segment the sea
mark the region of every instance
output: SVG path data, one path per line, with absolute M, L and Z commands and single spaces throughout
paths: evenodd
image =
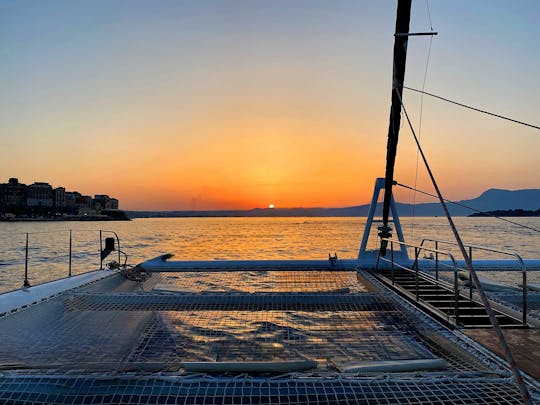
M 315 259 L 327 259 L 329 254 L 346 259 L 356 258 L 367 218 L 357 217 L 228 218 L 144 218 L 127 221 L 88 222 L 35 221 L 31 222 L 0 222 L 0 293 L 22 288 L 25 277 L 25 267 L 30 284 L 34 285 L 68 276 L 69 271 L 73 276 L 100 268 L 100 230 L 103 237 L 119 237 L 121 251 L 127 254 L 127 264 L 135 264 L 166 253 L 171 253 L 178 260 Z M 455 222 L 464 242 L 517 253 L 525 259 L 540 259 L 540 233 L 493 218 L 456 217 Z M 418 244 L 425 238 L 444 240 L 454 240 L 445 217 L 401 218 L 405 238 L 408 242 Z M 540 217 L 510 218 L 534 229 L 540 229 Z M 474 258 L 511 258 L 505 255 L 474 250 Z M 375 225 L 370 234 L 368 248 L 377 248 L 377 233 Z M 116 251 L 104 260 L 104 265 L 113 260 L 120 260 Z M 540 271 L 528 277 L 531 282 L 540 282 Z M 459 257 L 459 252 L 450 245 L 445 248 Z M 506 276 L 494 274 L 494 278 Z

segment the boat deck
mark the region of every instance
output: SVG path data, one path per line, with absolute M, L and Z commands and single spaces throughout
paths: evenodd
M 259 271 L 199 273 L 159 273 L 142 283 L 127 280 L 120 274 L 66 292 L 40 303 L 0 317 L 0 368 L 0 402 L 5 403 L 147 403 L 249 403 L 253 402 L 292 403 L 318 402 L 323 403 L 400 403 L 406 399 L 410 403 L 521 403 L 520 395 L 504 367 L 489 362 L 458 341 L 456 337 L 389 292 L 372 277 L 352 271 Z M 392 361 L 403 364 L 440 359 L 447 363 L 445 369 L 365 372 L 359 366 Z
M 515 359 L 516 362 L 520 369 L 540 381 L 540 329 L 535 328 L 530 329 L 503 331 L 503 333 Z M 497 337 L 495 333 L 492 329 L 484 329 L 480 330 L 466 330 L 464 333 L 501 357 L 504 358 L 504 354 L 501 348 Z

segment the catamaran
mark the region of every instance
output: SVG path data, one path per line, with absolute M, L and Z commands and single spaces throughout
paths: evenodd
M 540 402 L 540 369 L 534 361 L 534 343 L 539 341 L 540 319 L 529 315 L 528 306 L 537 293 L 527 284 L 527 269 L 540 268 L 540 261 L 524 259 L 511 251 L 462 243 L 456 230 L 456 242 L 425 239 L 419 245 L 405 242 L 392 192 L 393 170 L 403 105 L 402 97 L 408 37 L 425 33 L 409 33 L 411 0 L 398 0 L 395 36 L 393 84 L 385 177 L 377 180 L 364 234 L 357 258 L 341 259 L 334 255 L 318 260 L 173 260 L 169 253 L 130 267 L 122 257 L 119 237 L 105 238 L 101 251 L 99 270 L 30 287 L 0 295 L 0 404 L 153 404 L 281 403 L 370 404 L 512 404 Z M 515 298 L 513 307 L 494 300 L 491 291 L 507 287 L 477 277 L 476 270 L 518 269 L 524 281 L 511 292 Z M 384 191 L 378 250 L 368 250 L 368 242 L 379 205 L 378 196 Z M 506 261 L 472 260 L 472 251 L 489 250 L 508 256 Z M 455 242 L 464 256 L 456 257 L 446 248 Z M 119 258 L 103 270 L 103 262 L 115 251 Z M 520 360 L 516 365 L 515 357 L 533 359 L 532 364 Z M 523 345 L 507 343 L 507 338 L 523 341 Z

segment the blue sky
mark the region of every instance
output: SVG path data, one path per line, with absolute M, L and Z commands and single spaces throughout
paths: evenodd
M 339 206 L 367 202 L 374 178 L 383 174 L 390 99 L 391 61 L 396 2 L 383 1 L 4 1 L 0 5 L 0 74 L 3 79 L 0 100 L 0 182 L 14 175 L 25 182 L 46 181 L 89 194 L 105 192 L 117 196 L 127 209 L 168 208 L 247 208 L 274 203 L 278 206 Z M 433 28 L 440 33 L 433 40 L 425 90 L 538 125 L 540 106 L 540 23 L 540 1 L 455 1 L 429 1 Z M 540 187 L 537 152 L 540 148 L 540 132 L 496 120 L 431 99 L 423 99 L 422 143 L 449 199 L 471 198 L 490 187 L 517 189 Z M 407 86 L 422 87 L 430 39 L 423 37 L 410 40 L 406 79 Z M 414 183 L 416 155 L 409 132 L 403 127 L 395 176 L 404 183 Z M 429 18 L 425 1 L 413 1 L 411 31 L 429 31 Z M 406 92 L 404 102 L 418 126 L 420 96 Z M 424 171 L 420 170 L 419 186 L 429 190 Z

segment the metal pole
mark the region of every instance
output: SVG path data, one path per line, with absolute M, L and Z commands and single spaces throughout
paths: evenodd
M 29 235 L 30 234 L 26 233 L 26 237 L 25 254 L 25 272 L 24 277 L 23 288 L 26 288 L 31 287 L 31 286 L 28 279 L 28 260 L 29 240 Z
M 118 236 L 115 232 L 115 234 L 117 241 L 118 257 L 118 265 L 120 265 L 121 261 L 121 256 L 120 241 Z
M 68 277 L 71 277 L 72 275 L 72 231 L 70 228 L 69 233 L 69 262 Z
M 103 268 L 102 266 L 103 260 L 101 257 L 102 251 L 103 251 L 102 240 L 102 230 L 100 230 L 99 233 L 100 253 L 99 251 L 100 257 L 100 270 L 104 269 Z
M 472 293 L 473 285 L 472 276 L 473 275 L 469 274 L 469 298 L 472 302 Z M 472 246 L 469 246 L 469 257 L 472 265 Z
M 415 247 L 415 260 L 414 264 L 415 270 L 415 291 L 416 299 L 417 303 L 419 299 L 419 295 L 418 276 L 418 270 L 419 272 L 418 265 L 418 259 L 419 251 L 417 247 Z
M 438 241 L 435 241 L 435 251 L 436 249 L 435 256 L 435 267 L 436 279 L 438 282 L 439 278 L 439 262 L 438 245 Z
M 523 324 L 526 325 L 527 323 L 527 296 L 528 292 L 527 281 L 526 267 L 524 263 L 522 263 L 522 267 L 523 271 L 522 270 L 523 278 L 523 294 L 522 298 L 523 302 L 522 301 L 523 311 Z
M 401 100 L 405 73 L 407 52 L 408 36 L 396 36 L 394 41 L 393 56 L 392 89 L 392 100 L 390 112 L 387 146 L 385 178 L 385 188 L 382 212 L 382 217 L 383 223 L 379 230 L 379 235 L 382 239 L 391 237 L 391 230 L 388 225 L 392 193 L 392 187 L 394 179 L 394 168 L 398 142 L 401 117 Z M 411 7 L 411 0 L 398 0 L 396 16 L 395 34 L 407 34 L 409 30 Z M 385 257 L 387 245 L 387 241 L 381 240 L 381 255 Z
M 455 319 L 456 327 L 458 327 L 459 321 L 459 294 L 458 273 L 457 266 L 455 263 L 454 268 L 454 303 Z
M 392 285 L 394 285 L 394 257 L 393 240 L 391 243 L 391 275 Z

